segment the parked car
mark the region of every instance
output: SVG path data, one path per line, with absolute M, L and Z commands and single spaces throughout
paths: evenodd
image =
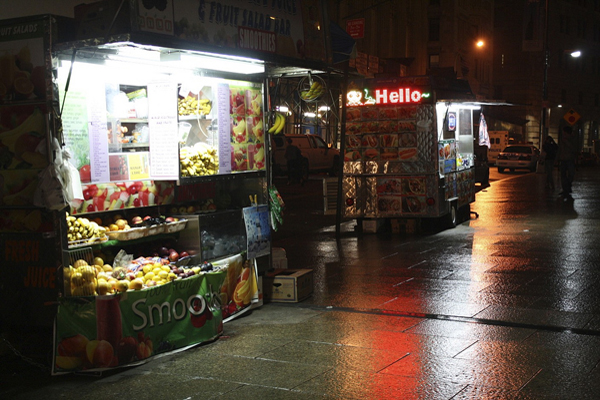
M 273 158 L 273 166 L 275 174 L 283 174 L 287 172 L 287 162 L 285 158 L 286 147 L 288 146 L 287 139 L 291 139 L 293 144 L 299 148 L 303 157 L 303 176 L 306 178 L 309 172 L 328 172 L 332 174 L 336 174 L 340 157 L 339 150 L 331 147 L 318 135 L 310 134 L 287 134 L 285 135 L 277 135 L 273 136 L 272 148 Z
M 527 144 L 514 144 L 506 147 L 499 153 L 496 162 L 498 172 L 502 173 L 505 169 L 509 169 L 512 172 L 518 169 L 527 169 L 532 172 L 536 171 L 538 161 L 540 154 L 539 150 L 535 146 Z
M 582 152 L 578 155 L 577 164 L 579 166 L 592 166 L 597 165 L 599 161 L 598 156 L 596 153 L 588 152 Z

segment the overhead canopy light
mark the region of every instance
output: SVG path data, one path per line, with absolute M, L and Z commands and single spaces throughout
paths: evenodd
M 215 54 L 203 52 L 183 51 L 147 45 L 140 45 L 129 42 L 122 42 L 118 43 L 112 43 L 99 46 L 101 49 L 110 50 L 110 53 L 103 55 L 107 59 L 112 59 L 122 61 L 128 60 L 133 61 L 141 61 L 158 66 L 173 66 L 178 68 L 211 70 L 249 75 L 250 74 L 257 74 L 265 72 L 264 62 L 260 60 L 242 57 Z
M 264 63 L 259 60 L 247 58 L 231 56 L 218 56 L 207 53 L 193 52 L 171 52 L 169 53 L 160 53 L 160 59 L 161 63 L 181 63 L 180 65 L 190 68 L 215 70 L 225 72 L 245 74 L 257 74 L 265 72 Z

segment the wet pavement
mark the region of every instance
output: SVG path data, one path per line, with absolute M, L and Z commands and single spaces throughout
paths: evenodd
M 340 238 L 335 237 L 335 216 L 323 215 L 322 178 L 314 177 L 304 186 L 283 187 L 285 180 L 275 180 L 287 204 L 284 226 L 274 236 L 274 246 L 285 248 L 290 268 L 313 268 L 315 279 L 314 294 L 300 304 L 269 303 L 245 316 L 225 324 L 225 333 L 219 340 L 134 367 L 105 374 L 100 377 L 72 376 L 49 377 L 19 360 L 13 361 L 12 374 L 0 374 L 0 394 L 1 398 L 70 399 L 100 399 L 119 397 L 146 399 L 472 399 L 598 399 L 600 394 L 600 169 L 589 167 L 578 170 L 572 200 L 565 201 L 558 193 L 544 188 L 545 176 L 533 173 L 506 174 L 476 195 L 472 218 L 451 230 L 410 234 L 355 234 L 353 221 L 343 223 Z

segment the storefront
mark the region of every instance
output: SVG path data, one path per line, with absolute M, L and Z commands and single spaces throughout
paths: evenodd
M 182 349 L 220 336 L 224 322 L 260 304 L 259 275 L 270 267 L 271 232 L 280 221 L 280 202 L 270 176 L 269 129 L 282 120 L 271 101 L 272 72 L 285 68 L 308 76 L 315 66 L 327 71 L 327 53 L 321 1 L 275 4 L 268 10 L 251 2 L 223 1 L 216 5 L 182 0 L 167 3 L 166 9 L 149 11 L 134 1 L 124 13 L 102 14 L 94 5 L 78 6 L 76 21 L 59 21 L 51 15 L 3 22 L 2 28 L 15 34 L 5 41 L 2 69 L 5 89 L 2 99 L 3 128 L 0 137 L 8 163 L 3 172 L 3 205 L 2 258 L 7 277 L 4 281 L 2 318 L 8 326 L 54 326 L 52 373 L 102 370 L 144 361 L 157 354 Z M 77 37 L 57 37 L 62 23 L 76 26 Z

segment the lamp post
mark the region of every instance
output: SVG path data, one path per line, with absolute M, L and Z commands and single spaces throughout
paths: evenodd
M 549 1 L 547 0 L 545 1 L 544 24 L 543 45 L 544 57 L 543 80 L 542 97 L 542 108 L 539 133 L 539 147 L 542 144 L 544 139 L 547 134 L 546 130 L 547 130 L 546 122 L 547 117 L 548 95 L 548 73 L 549 59 L 548 36 L 548 5 Z

